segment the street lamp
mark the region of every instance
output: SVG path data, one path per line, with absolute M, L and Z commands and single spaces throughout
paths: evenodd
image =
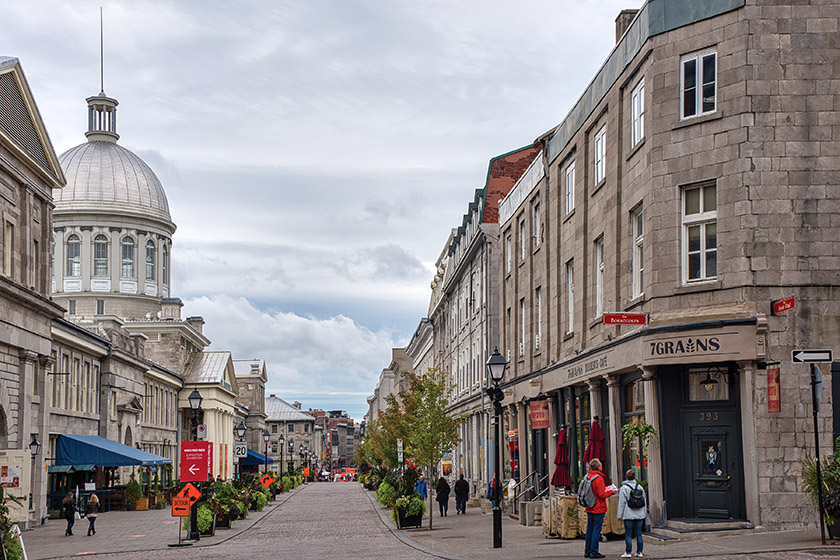
M 193 413 L 191 424 L 193 431 L 193 441 L 197 440 L 198 415 L 203 398 L 198 390 L 194 389 L 188 397 L 188 401 Z M 190 529 L 187 536 L 187 540 L 191 540 L 196 541 L 200 540 L 200 534 L 197 525 L 197 501 L 192 504 L 190 512 Z
M 493 511 L 493 547 L 498 549 L 502 546 L 501 494 L 500 472 L 501 468 L 500 449 L 500 428 L 502 407 L 501 403 L 504 398 L 504 393 L 499 387 L 499 382 L 502 380 L 507 363 L 496 347 L 486 363 L 487 369 L 494 386 L 486 389 L 493 403 L 495 418 L 494 442 L 495 452 L 495 469 L 493 485 L 494 502 Z
M 281 456 L 280 467 L 280 475 L 282 475 L 285 469 L 284 460 L 284 442 L 285 438 L 281 433 L 278 438 L 278 444 Z
M 240 421 L 239 425 L 235 428 L 234 432 L 238 437 L 240 442 L 242 442 L 246 433 L 247 429 L 243 421 Z M 235 460 L 236 471 L 237 477 L 236 475 L 237 481 L 239 478 L 239 469 L 240 469 L 239 465 L 240 461 L 238 457 Z
M 265 458 L 264 467 L 264 473 L 267 473 L 268 457 L 267 458 L 268 450 L 268 445 L 270 438 L 270 434 L 267 429 L 263 433 L 263 437 L 265 444 L 265 453 L 264 460 Z
M 288 442 L 288 448 L 290 456 L 290 465 L 289 471 L 295 470 L 294 469 L 294 443 L 293 439 L 290 438 Z
M 41 444 L 33 434 L 33 438 L 29 445 L 30 453 L 31 451 L 32 460 L 34 461 L 40 450 Z

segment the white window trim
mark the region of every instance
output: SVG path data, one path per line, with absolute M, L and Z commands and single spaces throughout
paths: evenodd
M 536 331 L 534 340 L 535 350 L 540 350 L 542 330 L 541 326 L 542 314 L 542 291 L 540 286 L 535 291 L 535 312 L 536 320 L 535 329 Z
M 506 260 L 506 272 L 510 273 L 512 269 L 512 239 L 511 234 L 507 234 L 505 242 Z
M 533 209 L 534 221 L 534 242 L 536 247 L 540 247 L 541 235 L 541 227 L 540 204 L 535 202 Z
M 526 246 L 527 248 L 526 239 L 526 227 L 524 219 L 519 222 L 520 249 L 520 259 L 523 263 L 526 258 Z
M 643 296 L 644 292 L 643 278 L 644 274 L 644 212 L 641 206 L 631 212 L 631 238 L 632 242 L 631 253 L 631 294 L 633 299 Z M 639 229 L 639 219 L 642 223 L 642 227 Z
M 631 94 L 631 148 L 639 144 L 644 137 L 644 122 L 645 110 L 644 87 L 644 80 L 642 79 Z
M 573 159 L 570 164 L 566 167 L 565 174 L 565 201 L 566 205 L 565 212 L 567 215 L 573 211 L 575 202 L 574 197 L 575 169 L 575 162 Z
M 595 186 L 599 185 L 605 178 L 606 125 L 603 125 L 600 130 L 596 133 L 594 141 L 594 158 L 593 162 L 594 166 L 593 171 Z
M 717 111 L 717 88 L 718 82 L 717 78 L 719 65 L 718 63 L 716 50 L 710 49 L 682 57 L 680 63 L 680 87 L 679 92 L 680 116 L 680 120 L 686 120 L 714 113 Z M 702 111 L 702 85 L 702 63 L 703 57 L 710 55 L 714 55 L 715 65 L 714 94 L 714 109 L 707 111 Z M 685 64 L 693 60 L 696 62 L 695 69 L 695 113 L 691 115 L 685 115 L 685 105 L 684 101 L 685 85 Z
M 566 314 L 566 320 L 567 324 L 566 333 L 570 333 L 574 332 L 574 261 L 572 260 L 566 262 L 566 303 L 567 307 Z
M 520 331 L 519 354 L 520 356 L 524 356 L 525 342 L 525 337 L 526 327 L 525 329 L 526 311 L 525 300 L 523 297 L 520 301 Z
M 605 264 L 604 238 L 602 234 L 594 243 L 595 271 L 595 317 L 599 317 L 603 315 L 604 286 Z
M 706 273 L 706 261 L 705 257 L 706 251 L 705 242 L 706 244 L 705 226 L 712 223 L 717 223 L 717 210 L 706 212 L 704 206 L 703 188 L 716 187 L 713 183 L 708 185 L 690 186 L 682 189 L 680 201 L 681 205 L 682 229 L 681 251 L 682 267 L 682 278 L 684 284 L 693 284 L 716 281 L 717 275 L 709 277 Z M 689 253 L 688 249 L 689 237 L 688 232 L 690 227 L 700 225 L 702 229 L 700 238 L 701 244 L 700 252 L 701 256 L 701 277 L 694 279 L 689 279 Z M 701 212 L 689 216 L 685 216 L 685 197 L 687 192 L 696 188 L 700 189 L 700 198 Z M 714 251 L 718 252 L 720 245 L 719 240 Z

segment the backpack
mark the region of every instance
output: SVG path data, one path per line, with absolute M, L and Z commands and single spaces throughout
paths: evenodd
M 640 509 L 645 507 L 645 503 L 644 492 L 641 486 L 637 482 L 635 487 L 631 489 L 628 500 L 627 499 L 627 504 L 630 509 Z
M 582 481 L 578 490 L 578 501 L 580 505 L 586 508 L 591 508 L 597 503 L 597 499 L 592 488 L 592 481 L 600 475 L 596 475 L 591 477 L 586 476 Z

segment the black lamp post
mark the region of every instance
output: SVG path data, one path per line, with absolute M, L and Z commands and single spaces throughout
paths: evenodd
M 270 434 L 267 429 L 263 433 L 263 437 L 265 444 L 265 453 L 264 460 L 265 458 L 264 467 L 264 473 L 267 473 L 268 457 L 267 458 L 268 450 L 268 445 L 270 438 Z
M 278 438 L 278 442 L 279 450 L 281 455 L 280 468 L 280 473 L 281 477 L 285 470 L 284 459 L 284 437 L 281 433 Z
M 198 415 L 203 398 L 199 391 L 195 388 L 188 397 L 189 404 L 193 412 L 193 416 L 191 421 L 193 441 L 197 440 Z M 190 528 L 186 540 L 196 541 L 200 540 L 200 534 L 197 527 L 197 501 L 192 504 L 190 512 Z
M 243 441 L 244 437 L 246 433 L 247 428 L 242 420 L 239 424 L 235 429 L 235 433 L 238 437 L 240 442 Z M 239 463 L 239 458 L 237 458 L 237 479 L 239 479 L 239 474 L 240 470 Z
M 29 445 L 30 450 L 33 462 L 35 461 L 35 459 L 39 452 L 41 447 L 41 444 L 34 435 L 33 438 Z
M 502 548 L 501 492 L 500 472 L 501 468 L 500 447 L 500 428 L 502 407 L 501 402 L 504 398 L 504 393 L 499 387 L 499 383 L 503 377 L 507 363 L 496 347 L 486 364 L 489 375 L 494 385 L 487 389 L 493 403 L 495 418 L 494 442 L 495 452 L 495 469 L 493 485 L 494 495 L 493 520 L 493 548 Z
M 288 448 L 290 455 L 290 466 L 289 471 L 290 471 L 294 470 L 294 443 L 293 439 L 290 438 L 288 442 Z

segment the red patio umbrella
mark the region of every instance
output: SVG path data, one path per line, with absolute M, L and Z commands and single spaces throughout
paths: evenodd
M 565 429 L 561 429 L 558 436 L 556 455 L 554 462 L 556 466 L 551 482 L 552 486 L 561 487 L 571 486 L 571 481 L 569 471 L 569 466 L 568 451 L 566 443 Z
M 605 442 L 604 435 L 596 416 L 592 423 L 588 443 L 583 456 L 585 462 L 588 462 L 594 458 L 598 458 L 601 462 L 603 466 L 602 471 L 604 474 L 607 486 L 611 483 L 607 472 L 605 461 L 606 457 Z

